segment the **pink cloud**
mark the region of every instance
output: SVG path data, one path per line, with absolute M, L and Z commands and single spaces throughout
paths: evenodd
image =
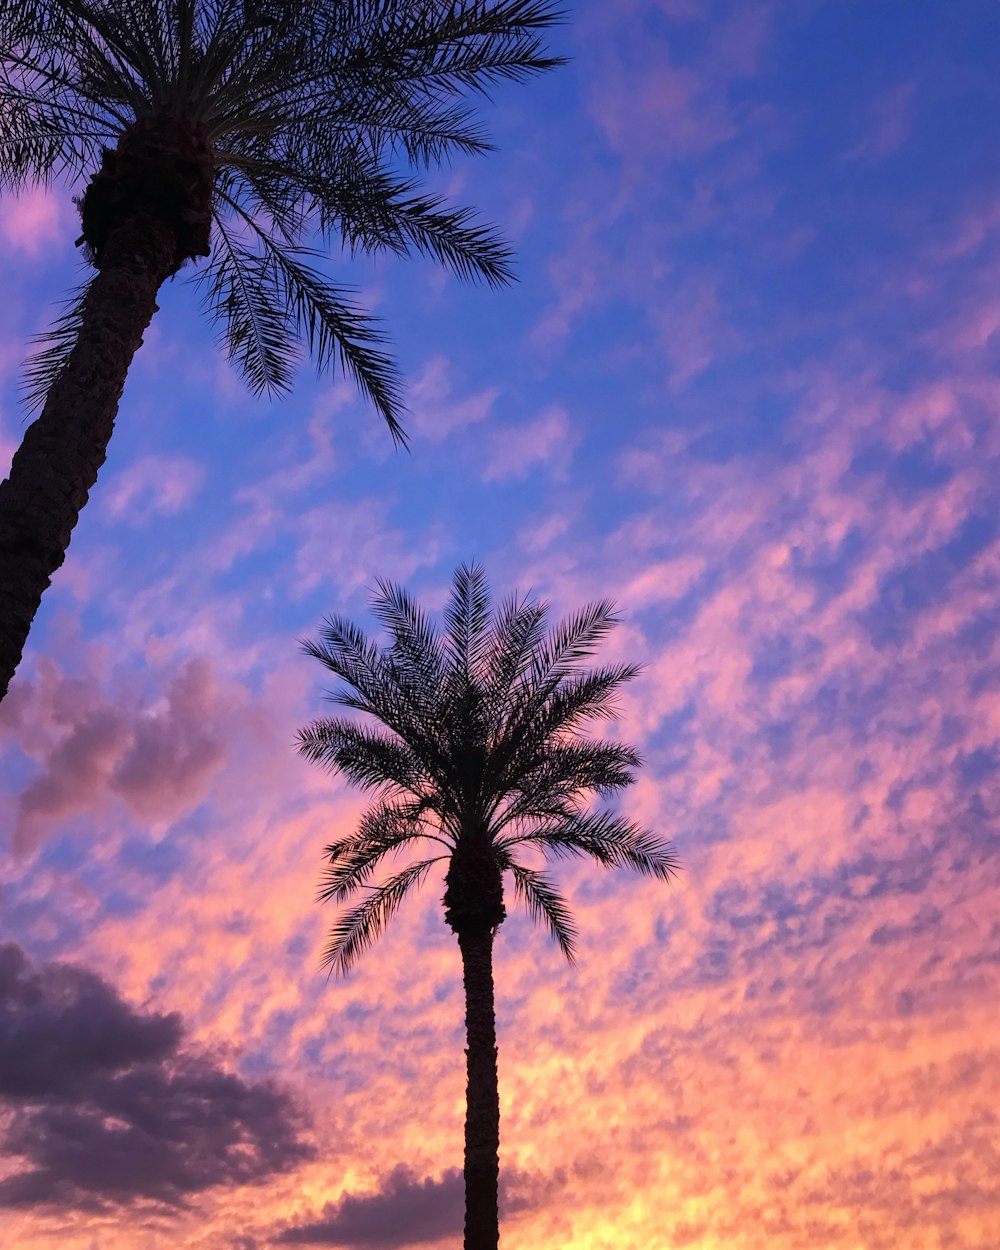
M 757 73 L 771 38 L 776 6 L 768 0 L 762 3 L 742 0 L 716 25 L 707 55 L 711 63 L 721 75 L 734 77 L 750 77 Z
M 604 74 L 591 91 L 592 110 L 598 124 L 613 148 L 624 154 L 638 156 L 652 152 L 661 156 L 688 157 L 706 152 L 732 137 L 736 131 L 721 92 L 689 67 L 671 65 L 665 45 L 659 45 L 659 57 L 649 65 L 625 67 L 611 62 L 605 65 Z
M 64 233 L 64 209 L 61 195 L 49 188 L 37 187 L 23 192 L 15 199 L 6 199 L 0 217 L 0 234 L 10 246 L 33 257 L 39 254 L 46 246 L 60 241 Z
M 946 324 L 938 327 L 925 338 L 929 344 L 939 350 L 943 346 L 952 351 L 965 352 L 978 351 L 991 343 L 1000 329 L 1000 301 L 988 293 L 978 299 L 968 299 L 964 307 Z
M 451 545 L 451 540 L 440 525 L 417 538 L 387 524 L 391 501 L 371 497 L 357 500 L 338 500 L 310 510 L 294 521 L 291 526 L 297 536 L 297 551 L 295 560 L 297 593 L 304 594 L 325 583 L 337 586 L 339 597 L 350 595 L 371 584 L 375 575 L 405 582 L 418 568 L 434 565 Z
M 125 688 L 108 698 L 93 679 L 64 677 L 50 661 L 40 665 L 35 681 L 20 681 L 4 704 L 4 720 L 13 738 L 41 769 L 18 795 L 13 847 L 18 855 L 30 854 L 69 816 L 86 813 L 107 823 L 117 799 L 134 819 L 166 826 L 199 804 L 228 753 L 233 719 L 246 714 L 239 709 L 245 696 L 219 682 L 207 660 L 189 659 L 167 679 L 162 698 L 146 707 L 138 690 Z
M 678 390 L 713 364 L 721 345 L 731 346 L 734 332 L 726 326 L 720 310 L 716 281 L 712 275 L 702 274 L 689 280 L 665 300 L 663 306 L 651 315 L 659 328 L 663 347 L 671 365 L 669 380 L 671 389 Z
M 554 514 L 522 528 L 518 534 L 518 544 L 528 550 L 535 553 L 544 551 L 569 530 L 571 523 L 570 516 L 561 513 Z
M 186 509 L 203 485 L 205 474 L 204 466 L 186 457 L 160 454 L 144 456 L 116 475 L 106 486 L 102 493 L 103 505 L 114 518 L 128 517 L 130 523 L 141 524 L 156 516 L 174 516 Z
M 622 8 L 594 10 L 586 19 L 596 46 L 601 48 L 600 65 L 591 94 L 591 112 L 614 150 L 627 157 L 687 158 L 705 153 L 732 138 L 743 125 L 730 103 L 729 88 L 735 80 L 756 75 L 771 37 L 775 6 L 771 3 L 741 3 L 719 12 L 718 6 L 699 0 L 657 0 L 653 3 L 631 3 Z M 674 21 L 695 21 L 711 25 L 706 49 L 695 64 L 677 65 L 671 57 L 668 39 L 651 34 L 650 14 L 658 9 Z
M 566 410 L 557 405 L 544 410 L 536 419 L 514 426 L 507 426 L 497 430 L 492 437 L 489 458 L 483 473 L 484 480 L 489 481 L 522 478 L 540 466 L 546 466 L 551 473 L 560 476 L 566 473 L 579 437 Z
M 208 661 L 202 660 L 190 660 L 169 684 L 162 702 L 134 722 L 131 740 L 126 750 L 118 757 L 111 777 L 112 788 L 138 817 L 160 819 L 193 806 L 206 792 L 209 780 L 221 765 L 227 753 L 219 690 Z
M 534 326 L 530 335 L 532 343 L 541 347 L 550 347 L 564 339 L 581 313 L 595 304 L 606 289 L 602 282 L 602 270 L 607 268 L 606 259 L 594 235 L 594 227 L 582 228 L 580 235 L 563 255 L 549 263 L 548 272 L 552 284 L 556 290 L 556 299 Z
M 858 143 L 845 155 L 848 160 L 877 160 L 893 154 L 908 140 L 912 129 L 912 117 L 916 86 L 913 82 L 906 82 L 883 93 L 873 103 L 865 133 Z
M 461 397 L 456 395 L 451 365 L 444 356 L 436 356 L 427 363 L 419 376 L 408 389 L 407 401 L 412 411 L 410 424 L 415 435 L 433 442 L 438 442 L 471 425 L 477 424 L 487 419 L 500 392 L 498 387 L 492 387 Z

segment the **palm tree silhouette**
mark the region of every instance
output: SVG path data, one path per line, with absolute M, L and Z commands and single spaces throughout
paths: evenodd
M 397 439 L 402 439 L 399 381 L 379 327 L 318 265 L 329 245 L 339 242 L 348 252 L 423 252 L 465 277 L 502 285 L 511 279 L 509 248 L 492 230 L 422 189 L 419 174 L 458 153 L 479 154 L 492 146 L 463 97 L 556 65 L 542 47 L 542 32 L 559 17 L 545 0 L 49 0 L 0 0 L 0 191 L 40 181 L 89 179 L 81 199 L 82 246 L 95 271 L 75 295 L 27 372 L 28 401 L 41 415 L 28 429 L 0 491 L 0 699 L 6 693 L 44 590 L 63 561 L 75 525 L 103 462 L 129 366 L 156 309 L 157 292 L 186 262 L 208 257 L 196 274 L 206 309 L 253 392 L 287 391 L 300 355 L 308 353 L 322 372 L 339 365 L 372 401 Z
M 545 923 L 567 958 L 574 959 L 575 926 L 569 908 L 549 876 L 523 859 L 533 851 L 549 857 L 587 855 L 601 863 L 669 880 L 678 866 L 669 844 L 618 816 L 586 807 L 588 794 L 610 795 L 631 783 L 641 759 L 622 743 L 584 739 L 579 732 L 588 719 L 613 717 L 615 692 L 640 671 L 631 663 L 582 671 L 580 666 L 617 621 L 610 602 L 594 603 L 548 631 L 546 604 L 512 595 L 493 614 L 484 571 L 476 565 L 458 568 L 440 630 L 401 587 L 380 581 L 371 608 L 391 638 L 382 649 L 344 617 L 329 618 L 318 641 L 303 646 L 341 681 L 329 697 L 363 718 L 340 716 L 316 721 L 298 735 L 302 753 L 377 795 L 355 832 L 330 844 L 320 899 L 342 902 L 363 890 L 365 897 L 333 923 L 323 963 L 343 975 L 381 932 L 408 893 L 424 882 L 437 864 L 445 864 L 444 918 L 457 937 L 462 959 L 467 1029 L 467 1107 L 465 1127 L 465 1250 L 496 1250 L 498 1243 L 499 1112 L 492 953 L 496 931 L 505 918 L 504 877 L 534 919 Z M 376 886 L 370 880 L 382 861 L 402 851 L 413 860 Z M 430 843 L 430 857 L 411 858 Z

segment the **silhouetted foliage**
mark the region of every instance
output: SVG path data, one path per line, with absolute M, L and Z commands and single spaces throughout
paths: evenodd
M 400 384 L 380 327 L 322 268 L 326 250 L 425 254 L 465 277 L 500 285 L 511 279 L 509 248 L 491 229 L 421 188 L 420 174 L 458 154 L 480 154 L 492 146 L 464 97 L 556 65 L 543 48 L 542 34 L 559 16 L 545 0 L 116 0 L 0 0 L 0 189 L 19 189 L 36 181 L 89 179 L 81 199 L 81 246 L 96 272 L 73 296 L 28 370 L 28 403 L 41 408 L 0 488 L 0 698 L 7 690 L 41 597 L 63 559 L 75 524 L 104 459 L 127 371 L 155 310 L 158 288 L 187 262 L 207 258 L 194 277 L 231 358 L 254 392 L 285 392 L 304 353 L 324 372 L 338 366 L 351 376 L 402 440 Z
M 641 759 L 629 745 L 581 736 L 587 721 L 614 717 L 616 692 L 640 671 L 634 664 L 581 667 L 617 621 L 610 602 L 594 603 L 549 630 L 547 606 L 538 600 L 509 596 L 494 613 L 484 572 L 478 565 L 458 569 L 440 629 L 403 588 L 381 581 L 371 607 L 390 637 L 382 647 L 343 617 L 333 617 L 306 650 L 340 680 L 329 697 L 350 713 L 316 721 L 300 734 L 300 751 L 376 796 L 356 831 L 329 845 L 320 899 L 344 902 L 362 892 L 363 898 L 338 916 L 332 927 L 324 963 L 343 974 L 379 935 L 405 898 L 441 864 L 445 876 L 444 916 L 460 943 L 465 987 L 468 1069 L 465 1163 L 467 1250 L 494 1250 L 498 1243 L 497 1195 L 499 1130 L 492 952 L 495 933 L 505 918 L 505 878 L 533 918 L 544 924 L 567 957 L 573 959 L 575 931 L 572 915 L 553 878 L 531 863 L 531 851 L 549 858 L 580 856 L 667 880 L 678 866 L 668 843 L 619 816 L 587 806 L 590 795 L 609 796 L 631 784 Z M 410 861 L 374 882 L 385 862 L 402 853 Z

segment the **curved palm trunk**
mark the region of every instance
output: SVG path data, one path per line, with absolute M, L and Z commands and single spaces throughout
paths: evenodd
M 467 1089 L 464 1172 L 466 1200 L 464 1250 L 498 1250 L 499 1105 L 492 954 L 494 937 L 493 930 L 478 928 L 473 931 L 459 934 L 466 1002 L 467 1064 Z
M 176 267 L 177 236 L 171 227 L 153 214 L 134 214 L 115 227 L 103 248 L 99 268 L 87 296 L 79 338 L 64 369 L 51 388 L 40 417 L 29 427 L 14 458 L 8 478 L 0 484 L 0 700 L 6 694 L 43 593 L 64 559 L 75 524 L 104 461 L 129 366 L 156 309 L 156 295 L 164 280 Z

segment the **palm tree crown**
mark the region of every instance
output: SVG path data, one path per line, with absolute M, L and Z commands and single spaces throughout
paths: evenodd
M 378 795 L 355 832 L 326 847 L 328 866 L 320 898 L 342 902 L 364 888 L 365 899 L 335 920 L 324 962 L 344 974 L 383 929 L 410 889 L 424 881 L 435 863 L 447 863 L 446 918 L 453 930 L 495 930 L 505 917 L 502 883 L 505 872 L 532 917 L 543 922 L 568 958 L 573 959 L 575 931 L 569 908 L 550 877 L 523 859 L 532 849 L 550 857 L 587 856 L 601 863 L 669 880 L 677 865 L 669 845 L 621 816 L 588 809 L 582 800 L 590 793 L 608 796 L 630 784 L 641 759 L 632 748 L 619 742 L 582 739 L 579 728 L 589 719 L 613 717 L 615 692 L 640 672 L 635 664 L 613 664 L 582 672 L 580 666 L 617 621 L 609 602 L 594 603 L 547 632 L 547 607 L 541 602 L 511 596 L 492 616 L 485 575 L 478 566 L 462 567 L 457 572 L 441 632 L 402 588 L 381 581 L 371 606 L 392 640 L 382 649 L 341 616 L 328 619 L 319 642 L 307 642 L 304 648 L 342 681 L 330 699 L 375 720 L 374 726 L 344 715 L 318 720 L 300 733 L 300 751 Z M 386 858 L 429 842 L 435 849 L 371 889 L 370 878 Z
M 98 268 L 116 221 L 138 204 L 170 218 L 176 234 L 172 270 L 203 255 L 210 258 L 195 277 L 223 341 L 254 391 L 285 391 L 303 344 L 322 370 L 340 361 L 399 435 L 399 386 L 376 324 L 321 272 L 313 240 L 362 251 L 424 252 L 464 276 L 501 284 L 510 279 L 509 249 L 490 229 L 475 223 L 469 209 L 449 207 L 420 189 L 417 174 L 457 154 L 486 152 L 491 144 L 462 95 L 548 68 L 559 61 L 543 52 L 540 33 L 558 16 L 544 0 L 69 0 L 0 0 L 0 189 L 53 177 L 91 178 L 81 204 L 83 245 Z M 31 369 L 31 396 L 40 402 L 76 338 L 82 303 L 81 292 Z

